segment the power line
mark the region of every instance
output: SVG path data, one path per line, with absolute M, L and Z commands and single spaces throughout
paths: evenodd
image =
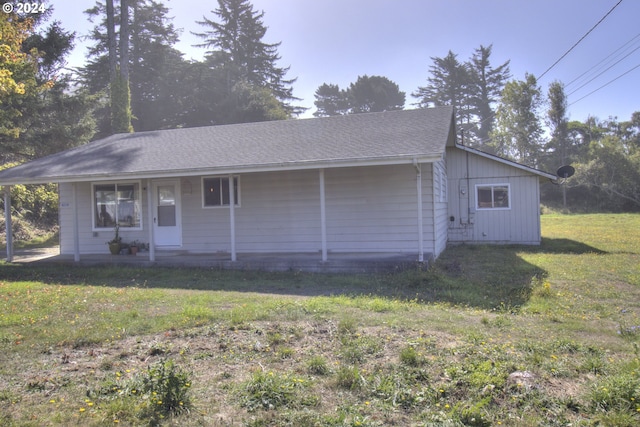
M 594 93 L 605 87 L 619 79 L 632 71 L 640 67 L 640 63 L 630 69 L 601 86 L 568 105 L 569 106 L 570 106 L 593 94 Z
M 581 89 L 585 86 L 590 83 L 594 80 L 599 77 L 606 72 L 625 59 L 639 49 L 640 49 L 640 45 L 632 51 L 623 57 L 598 74 L 593 77 L 589 80 L 568 94 L 567 96 L 569 96 L 573 94 Z
M 615 56 L 618 52 L 624 50 L 629 44 L 633 45 L 635 40 L 640 37 L 640 32 L 638 34 L 611 53 L 604 58 L 596 64 L 585 71 L 577 77 L 572 80 L 565 85 L 565 88 L 567 88 L 579 80 L 586 75 L 595 70 L 599 68 L 604 63 L 610 58 Z M 612 58 L 612 60 L 616 58 Z
M 595 29 L 595 28 L 607 18 L 609 14 L 611 14 L 616 7 L 620 5 L 623 0 L 619 0 L 617 4 L 612 7 L 590 30 L 586 33 L 568 50 L 557 60 L 548 68 L 537 78 L 539 80 L 553 68 L 563 59 Z

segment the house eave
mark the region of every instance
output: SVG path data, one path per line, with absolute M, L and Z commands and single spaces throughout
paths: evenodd
M 552 180 L 556 180 L 557 176 L 553 174 L 531 167 L 506 159 L 463 145 L 459 144 L 456 142 L 454 146 L 455 148 L 495 161 L 539 176 L 542 178 L 546 178 Z
M 0 180 L 0 186 L 23 184 L 35 184 L 108 181 L 123 179 L 145 179 L 168 178 L 209 175 L 222 175 L 244 173 L 271 172 L 317 169 L 394 165 L 401 164 L 432 163 L 440 160 L 442 155 L 406 154 L 406 155 L 372 158 L 342 159 L 317 160 L 251 165 L 233 165 L 207 168 L 164 170 L 121 172 L 94 174 L 66 175 L 47 176 L 31 178 L 23 177 L 17 177 L 13 179 Z

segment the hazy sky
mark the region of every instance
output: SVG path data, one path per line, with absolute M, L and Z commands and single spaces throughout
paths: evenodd
M 264 24 L 268 27 L 265 42 L 280 42 L 281 66 L 291 66 L 288 78 L 297 77 L 293 94 L 302 99 L 298 104 L 310 108 L 305 117 L 313 114 L 314 91 L 323 83 L 333 83 L 345 88 L 361 75 L 382 75 L 397 83 L 407 96 L 406 109 L 417 100 L 409 95 L 426 82 L 432 57 L 445 57 L 450 50 L 457 54 L 460 61 L 467 61 L 476 47 L 493 45 L 492 64 L 496 67 L 509 59 L 513 78 L 524 79 L 525 72 L 539 76 L 595 25 L 620 0 L 253 0 L 254 9 L 265 11 Z M 604 119 L 615 115 L 620 120 L 629 120 L 633 111 L 640 111 L 640 66 L 640 39 L 640 0 L 622 0 L 621 4 L 569 54 L 539 81 L 545 95 L 550 82 L 558 80 L 568 86 L 570 120 L 584 120 L 590 115 Z M 182 29 L 181 40 L 176 47 L 184 53 L 186 59 L 201 59 L 205 50 L 191 46 L 199 41 L 190 32 L 203 30 L 194 21 L 214 17 L 211 11 L 217 8 L 217 0 L 165 0 L 176 27 Z M 60 20 L 65 29 L 77 31 L 79 36 L 86 35 L 92 26 L 82 12 L 94 4 L 93 0 L 55 0 L 47 3 L 54 8 L 54 19 Z M 83 65 L 86 49 L 80 44 L 69 61 L 70 66 Z M 579 99 L 617 77 L 616 81 L 583 99 Z M 599 73 L 603 74 L 587 83 Z

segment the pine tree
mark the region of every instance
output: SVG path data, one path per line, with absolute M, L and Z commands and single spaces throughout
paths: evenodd
M 399 90 L 399 86 L 388 78 L 381 76 L 365 76 L 359 76 L 356 82 L 350 84 L 348 89 L 341 91 L 338 85 L 323 83 L 315 92 L 315 105 L 318 110 L 313 114 L 320 117 L 371 112 L 378 112 L 404 109 L 405 93 Z
M 347 92 L 348 96 L 351 113 L 379 112 L 404 109 L 405 93 L 400 91 L 398 85 L 385 77 L 379 76 L 365 76 L 359 76 L 356 82 L 351 84 Z
M 206 28 L 204 32 L 194 34 L 203 39 L 203 43 L 197 46 L 209 48 L 207 62 L 221 74 L 225 93 L 230 96 L 234 87 L 238 84 L 244 85 L 248 84 L 256 89 L 265 88 L 269 90 L 289 113 L 300 112 L 297 108 L 290 105 L 289 102 L 298 99 L 293 96 L 291 84 L 296 80 L 284 78 L 290 67 L 283 68 L 278 66 L 277 62 L 281 59 L 277 51 L 281 42 L 270 44 L 263 41 L 267 29 L 263 22 L 264 12 L 255 11 L 252 4 L 247 0 L 218 0 L 218 8 L 212 12 L 216 17 L 215 21 L 204 17 L 202 21 L 196 22 Z
M 348 109 L 348 95 L 346 91 L 340 89 L 338 85 L 324 83 L 314 92 L 315 99 L 314 104 L 317 110 L 312 114 L 317 117 L 327 117 L 347 114 Z
M 477 144 L 480 145 L 487 142 L 494 126 L 495 118 L 494 106 L 500 99 L 501 94 L 507 81 L 510 79 L 509 60 L 494 69 L 491 65 L 490 60 L 492 45 L 485 47 L 481 45 L 474 53 L 468 64 L 471 79 L 469 87 L 469 101 L 471 109 L 471 113 L 476 117 L 477 125 L 472 128 L 469 136 L 474 138 Z
M 457 55 L 450 50 L 445 58 L 432 57 L 433 65 L 429 68 L 431 76 L 427 79 L 428 85 L 419 88 L 411 95 L 419 100 L 417 104 L 420 108 L 425 108 L 435 106 L 453 106 L 458 128 L 466 131 L 470 126 L 471 121 L 469 98 L 470 73 L 468 65 L 457 60 Z
M 137 130 L 144 131 L 178 126 L 182 113 L 181 109 L 186 103 L 179 96 L 180 90 L 179 83 L 186 64 L 181 53 L 171 47 L 178 41 L 177 32 L 167 16 L 169 11 L 163 4 L 153 0 L 128 0 L 130 12 L 128 22 L 129 35 L 128 40 L 128 58 L 125 62 L 128 67 L 132 119 Z M 84 12 L 92 19 L 98 20 L 90 36 L 95 43 L 89 48 L 87 65 L 81 69 L 81 80 L 91 93 L 100 93 L 110 86 L 110 50 L 111 44 L 107 35 L 108 24 L 105 5 L 98 2 L 93 8 Z M 99 125 L 101 137 L 110 133 L 110 121 L 104 121 Z M 120 8 L 114 8 L 114 22 L 122 22 L 120 15 Z M 113 46 L 116 52 L 116 58 L 120 56 L 119 51 L 124 49 L 123 43 L 118 43 Z M 110 116 L 107 111 L 99 116 Z

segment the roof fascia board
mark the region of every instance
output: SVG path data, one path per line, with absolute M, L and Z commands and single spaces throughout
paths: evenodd
M 243 173 L 272 172 L 301 170 L 375 166 L 394 165 L 437 162 L 442 159 L 442 154 L 430 156 L 418 155 L 406 155 L 401 157 L 353 160 L 351 159 L 343 161 L 336 160 L 324 161 L 296 162 L 265 165 L 245 165 L 233 167 L 209 168 L 163 171 L 150 171 L 142 173 L 125 173 L 117 175 L 109 174 L 57 176 L 29 179 L 4 180 L 0 182 L 0 186 L 22 184 L 44 184 L 54 182 L 59 183 L 96 181 L 111 181 L 123 179 L 145 179 L 168 178 L 209 175 L 223 175 Z
M 456 143 L 455 142 L 455 147 L 464 151 L 469 152 L 488 159 L 496 161 L 500 163 L 520 169 L 539 176 L 553 180 L 557 179 L 557 176 L 516 162 L 483 152 L 479 150 Z

